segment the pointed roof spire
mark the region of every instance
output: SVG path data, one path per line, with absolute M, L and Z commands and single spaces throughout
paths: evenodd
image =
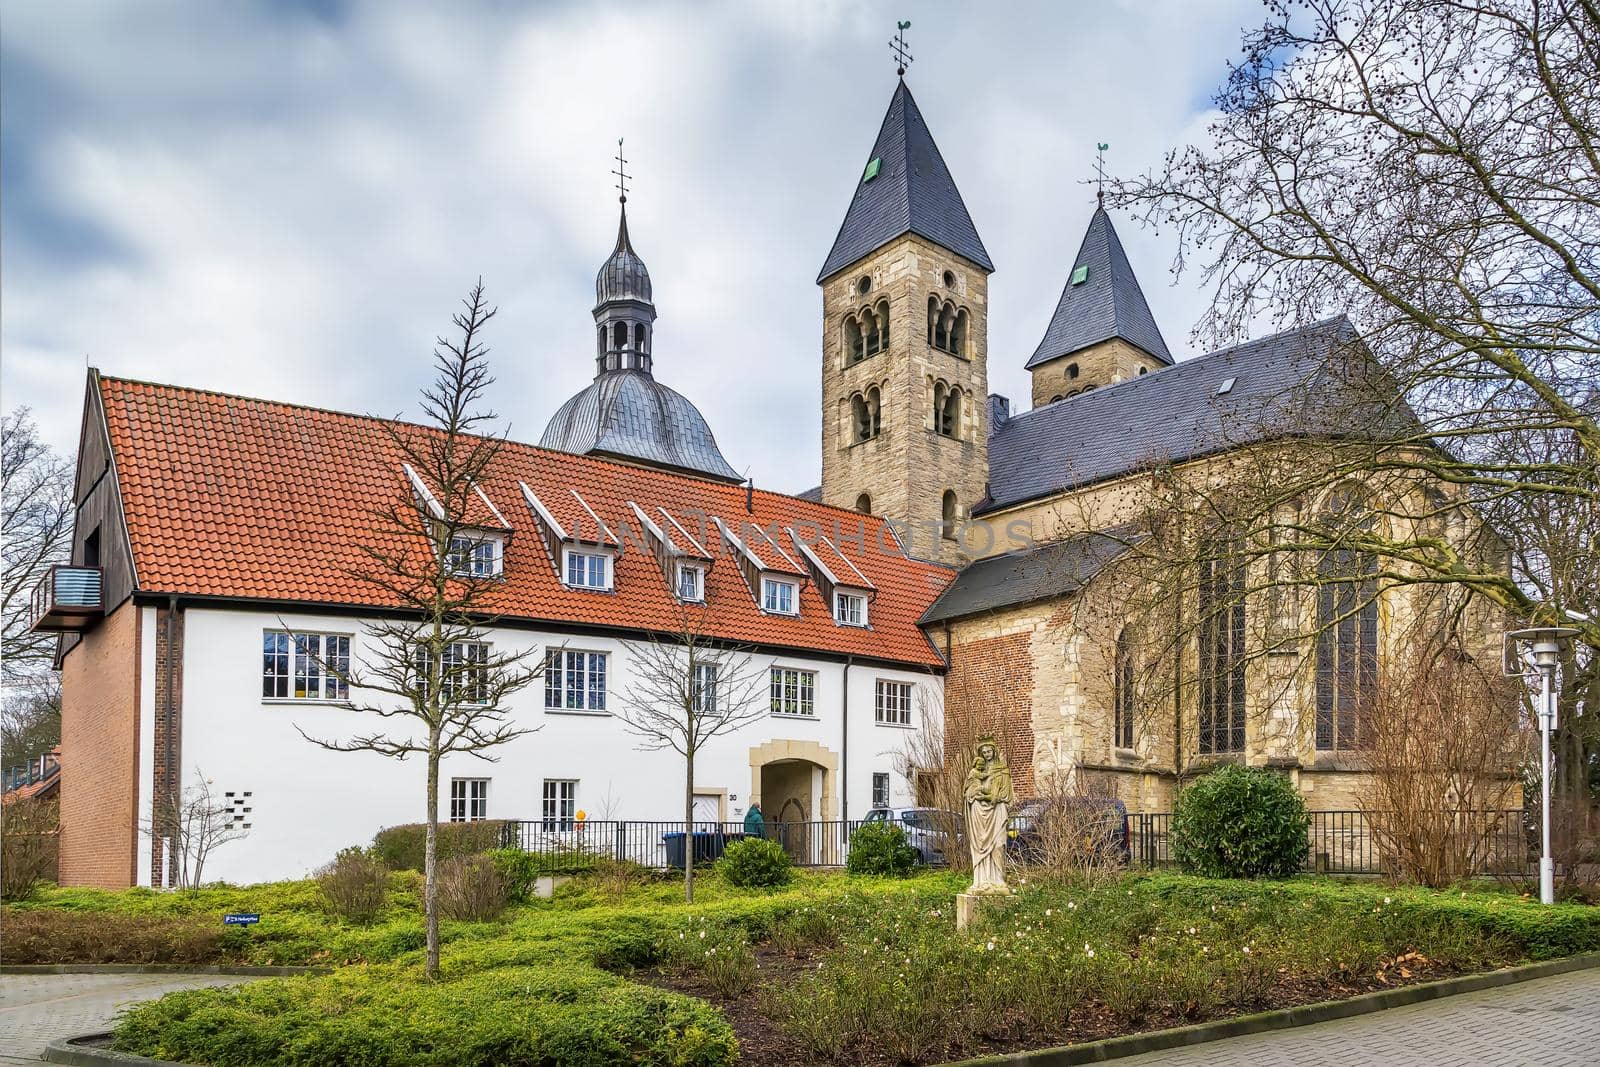
M 1097 206 L 1045 335 L 1025 367 L 1029 369 L 1111 338 L 1119 338 L 1169 365 L 1172 358 L 1104 206 Z
M 989 272 L 994 268 L 957 187 L 904 80 L 898 82 L 866 166 L 838 234 L 817 279 L 819 283 L 897 237 L 911 231 L 967 259 Z

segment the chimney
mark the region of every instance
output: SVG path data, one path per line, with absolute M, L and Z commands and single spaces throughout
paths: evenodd
M 1011 405 L 1009 398 L 999 394 L 990 393 L 988 397 L 988 410 L 989 420 L 988 431 L 991 436 L 1001 428 L 1010 418 Z

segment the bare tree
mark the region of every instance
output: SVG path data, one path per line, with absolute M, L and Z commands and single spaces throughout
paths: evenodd
M 29 628 L 30 594 L 52 565 L 67 561 L 70 551 L 74 516 L 72 464 L 43 444 L 27 407 L 18 407 L 0 419 L 0 625 L 0 643 L 4 644 L 3 677 L 8 689 L 20 679 L 51 664 L 57 642 L 56 634 L 31 632 Z
M 496 416 L 479 408 L 492 384 L 481 332 L 496 312 L 486 304 L 481 280 L 463 301 L 463 310 L 452 317 L 459 336 L 436 341 L 434 383 L 422 393 L 421 406 L 430 425 L 423 428 L 395 421 L 384 422 L 395 457 L 395 497 L 372 515 L 371 539 L 361 548 L 366 562 L 349 577 L 383 592 L 396 614 L 367 624 L 363 633 L 367 654 L 359 661 L 330 656 L 326 647 L 295 649 L 315 661 L 346 692 L 345 709 L 382 720 L 380 728 L 346 739 L 306 738 L 329 750 L 374 753 L 396 759 L 422 755 L 426 768 L 425 908 L 428 976 L 439 971 L 437 836 L 440 761 L 459 752 L 490 760 L 489 751 L 532 731 L 510 723 L 505 701 L 541 676 L 544 661 L 529 665 L 530 652 L 493 647 L 483 637 L 496 618 L 489 597 L 501 583 L 494 567 L 480 564 L 473 547 L 480 544 L 485 506 L 480 487 L 504 439 L 478 432 Z
M 965 783 L 980 735 L 975 708 L 983 701 L 965 681 L 966 674 L 942 686 L 919 684 L 917 706 L 922 709 L 920 726 L 904 736 L 898 748 L 891 755 L 892 765 L 911 789 L 917 806 L 933 808 L 939 812 L 936 822 L 946 863 L 956 870 L 967 870 L 972 862 L 966 842 L 965 813 Z
M 1242 519 L 1247 554 L 1262 561 L 1274 535 L 1301 556 L 1308 598 L 1317 597 L 1315 561 L 1343 551 L 1373 556 L 1376 590 L 1419 581 L 1459 586 L 1513 618 L 1578 626 L 1581 632 L 1566 673 L 1556 774 L 1574 834 L 1600 824 L 1594 781 L 1600 746 L 1594 732 L 1600 641 L 1600 525 L 1593 520 L 1600 480 L 1600 80 L 1595 77 L 1600 16 L 1593 4 L 1556 0 L 1313 0 L 1297 5 L 1271 0 L 1267 24 L 1245 36 L 1243 57 L 1220 92 L 1208 144 L 1182 149 L 1141 179 L 1113 183 L 1112 200 L 1178 232 L 1180 270 L 1195 262 L 1214 291 L 1213 307 L 1196 332 L 1213 342 L 1237 338 L 1264 314 L 1290 325 L 1348 312 L 1362 328 L 1362 341 L 1330 352 L 1303 397 L 1338 444 L 1314 463 L 1268 464 L 1288 477 L 1260 477 L 1255 495 L 1234 494 L 1231 519 Z M 1350 479 L 1409 482 L 1406 492 L 1386 496 L 1386 531 L 1294 520 L 1297 502 L 1316 501 Z M 1330 380 L 1357 381 L 1344 400 L 1325 387 Z
M 649 640 L 624 643 L 633 670 L 616 714 L 647 750 L 671 749 L 684 758 L 684 880 L 686 901 L 692 902 L 694 885 L 693 807 L 696 758 L 707 743 L 766 716 L 771 711 L 769 666 L 754 655 L 753 650 L 708 636 L 702 626 L 703 606 L 679 602 L 675 631 L 652 636 Z
M 0 699 L 0 750 L 9 766 L 31 761 L 50 752 L 61 740 L 61 691 L 59 674 L 49 670 L 40 670 L 7 681 L 4 697 Z
M 193 785 L 177 794 L 170 794 L 157 799 L 150 819 L 141 824 L 142 833 L 161 841 L 169 861 L 176 888 L 197 888 L 201 885 L 206 862 L 217 849 L 248 835 L 251 826 L 244 805 L 236 805 L 233 797 L 216 793 L 213 782 L 197 766 Z

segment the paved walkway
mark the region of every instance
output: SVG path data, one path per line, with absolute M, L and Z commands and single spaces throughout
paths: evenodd
M 1336 1021 L 1248 1036 L 1114 1061 L 1120 1067 L 1198 1067 L 1205 1065 L 1283 1065 L 1287 1067 L 1393 1067 L 1466 1064 L 1475 1067 L 1534 1064 L 1544 1067 L 1593 1067 L 1600 1062 L 1600 967 L 1458 996 Z
M 105 1030 L 123 1007 L 175 990 L 238 983 L 244 978 L 210 975 L 105 974 L 0 975 L 0 1064 L 37 1064 L 49 1041 Z

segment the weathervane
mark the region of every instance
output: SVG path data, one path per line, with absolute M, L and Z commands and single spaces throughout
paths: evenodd
M 897 24 L 897 33 L 895 38 L 889 42 L 893 53 L 897 61 L 897 74 L 903 78 L 908 66 L 915 58 L 907 51 L 903 32 L 911 26 L 911 22 L 907 20 L 899 20 Z
M 1104 162 L 1104 153 L 1110 146 L 1106 143 L 1097 143 L 1097 154 L 1095 166 L 1095 171 L 1097 179 L 1097 201 L 1103 203 L 1105 173 Z
M 618 152 L 616 158 L 618 166 L 612 173 L 617 176 L 617 186 L 619 190 L 619 199 L 621 203 L 626 204 L 627 182 L 630 176 L 625 171 L 626 161 L 622 154 L 623 138 L 618 138 Z

